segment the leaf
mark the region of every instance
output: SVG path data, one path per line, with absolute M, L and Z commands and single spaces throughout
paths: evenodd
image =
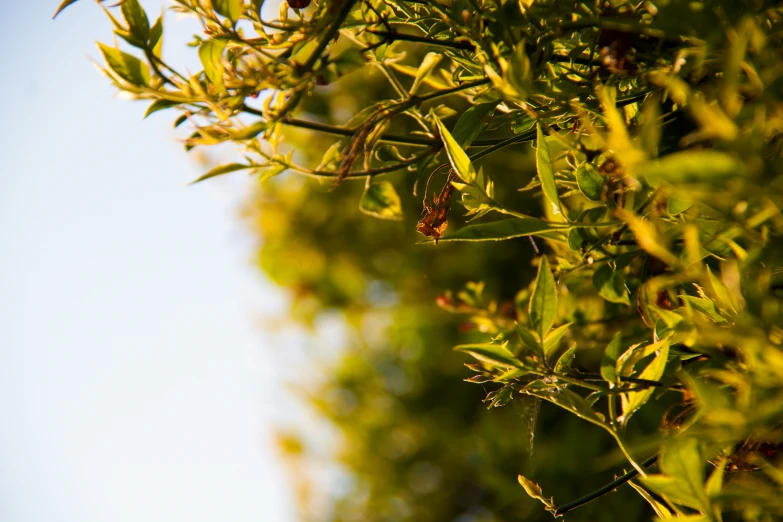
M 468 353 L 478 360 L 490 365 L 505 368 L 524 368 L 524 366 L 505 345 L 488 343 L 486 344 L 468 344 L 456 346 L 454 350 Z
M 434 69 L 444 57 L 443 53 L 429 52 L 423 59 L 417 71 L 416 76 L 410 90 L 410 94 L 414 95 L 416 94 L 424 79 L 431 74 Z
M 460 116 L 453 130 L 452 136 L 462 149 L 467 149 L 473 142 L 483 131 L 487 125 L 483 119 L 493 114 L 493 113 L 500 100 L 478 104 L 471 107 Z
M 664 475 L 655 475 L 642 479 L 643 483 L 651 489 L 663 495 L 671 501 L 695 509 L 703 511 L 709 510 L 710 503 L 705 491 L 703 471 L 704 464 L 699 451 L 699 441 L 694 437 L 675 437 L 667 442 L 662 448 L 659 462 L 661 470 Z
M 658 160 L 647 162 L 638 167 L 638 176 L 643 177 L 661 179 L 673 184 L 707 182 L 711 182 L 717 185 L 724 183 L 726 178 L 737 175 L 741 175 L 744 169 L 738 159 L 726 153 L 713 150 L 704 150 L 698 151 L 688 150 L 670 154 Z
M 723 307 L 737 314 L 739 307 L 737 300 L 731 297 L 727 289 L 720 280 L 716 277 L 708 266 L 707 268 L 707 272 L 710 283 L 715 296 Z
M 147 65 L 142 62 L 137 58 L 118 49 L 109 47 L 101 43 L 97 43 L 99 49 L 109 69 L 120 79 L 136 87 L 148 87 L 150 83 L 150 73 Z
M 496 241 L 510 239 L 523 236 L 539 235 L 563 230 L 563 227 L 554 227 L 543 221 L 533 217 L 508 219 L 466 226 L 439 240 L 443 242 L 454 241 Z
M 622 332 L 617 332 L 612 339 L 605 350 L 602 360 L 600 369 L 601 375 L 606 381 L 615 385 L 619 383 L 617 371 L 617 360 L 622 348 Z
M 526 478 L 522 475 L 518 475 L 518 480 L 520 484 L 531 498 L 539 500 L 546 505 L 548 511 L 554 511 L 557 509 L 552 498 L 547 499 L 543 495 L 543 493 L 539 485 Z
M 554 370 L 555 374 L 563 374 L 567 372 L 570 368 L 573 361 L 575 357 L 577 346 L 574 344 L 559 357 L 555 365 Z
M 476 177 L 476 172 L 468 156 L 438 118 L 434 116 L 436 122 L 450 162 L 454 170 L 461 179 L 466 183 L 470 184 Z
M 563 336 L 568 330 L 572 323 L 570 322 L 560 326 L 549 333 L 544 340 L 543 345 L 543 350 L 546 357 L 548 358 L 555 353 Z
M 627 223 L 632 232 L 633 232 L 640 247 L 653 256 L 671 266 L 677 266 L 679 263 L 679 258 L 670 252 L 667 248 L 665 238 L 661 236 L 653 223 L 646 219 L 638 215 L 619 207 L 615 212 L 619 218 Z
M 563 388 L 552 389 L 551 385 L 538 381 L 534 381 L 521 390 L 528 394 L 546 401 L 553 403 L 585 420 L 601 427 L 607 429 L 603 416 L 593 410 L 584 398 L 569 389 Z
M 242 13 L 243 0 L 212 0 L 213 6 L 216 12 L 223 16 L 228 18 L 235 24 L 238 20 Z
M 163 15 L 160 15 L 150 29 L 148 45 L 154 55 L 160 57 L 162 53 Z
M 145 118 L 158 111 L 178 105 L 178 103 L 169 100 L 159 99 L 156 100 L 149 106 L 144 115 L 144 119 Z
M 594 288 L 598 291 L 599 295 L 608 301 L 621 304 L 630 305 L 628 293 L 625 284 L 625 279 L 620 270 L 613 270 L 609 264 L 604 264 L 594 272 L 592 280 Z
M 705 492 L 710 499 L 716 497 L 720 494 L 723 487 L 723 481 L 724 473 L 727 462 L 727 458 L 721 458 L 719 462 L 707 480 L 705 486 Z
M 546 335 L 553 325 L 557 308 L 557 297 L 555 283 L 547 258 L 544 256 L 541 261 L 529 304 L 529 314 L 530 322 L 533 328 L 537 333 L 540 339 L 545 339 Z
M 604 184 L 604 178 L 600 175 L 592 164 L 585 162 L 577 168 L 576 175 L 577 183 L 582 193 L 591 201 L 601 201 Z
M 77 1 L 78 0 L 64 0 L 59 6 L 56 10 L 52 18 L 56 18 L 64 9 Z
M 661 503 L 656 500 L 652 495 L 639 485 L 630 480 L 629 485 L 634 489 L 649 503 L 660 519 L 672 518 L 671 511 Z
M 719 323 L 725 323 L 727 321 L 720 313 L 714 302 L 708 299 L 700 298 L 692 296 L 683 295 L 679 298 L 714 322 Z
M 251 165 L 236 163 L 231 163 L 229 164 L 221 165 L 214 168 L 192 182 L 190 184 L 194 184 L 210 178 L 233 172 L 246 169 L 256 168 L 258 165 Z
M 623 395 L 623 423 L 627 424 L 631 416 L 652 397 L 653 392 L 655 391 L 654 387 L 650 386 L 642 390 L 631 392 Z M 649 380 L 658 381 L 663 374 L 668 359 L 669 349 L 669 344 L 667 340 L 663 345 L 658 354 L 648 366 L 640 373 L 639 378 Z
M 516 330 L 519 336 L 523 343 L 526 347 L 534 352 L 542 361 L 545 359 L 543 351 L 541 345 L 534 335 L 521 325 L 516 323 Z
M 401 200 L 392 183 L 388 181 L 382 181 L 377 183 L 370 182 L 366 187 L 360 201 L 359 208 L 362 212 L 382 219 L 395 220 L 400 221 L 403 217 Z
M 562 206 L 557 191 L 554 175 L 554 171 L 549 150 L 540 122 L 537 127 L 536 156 L 536 166 L 539 178 L 542 184 L 542 189 L 545 196 L 551 204 L 553 213 L 557 215 L 562 213 Z
M 198 54 L 204 69 L 205 74 L 212 84 L 216 86 L 221 93 L 225 91 L 223 76 L 224 66 L 222 59 L 222 54 L 228 42 L 224 39 L 213 39 L 204 41 L 199 48 Z
M 138 0 L 124 0 L 120 7 L 131 34 L 141 42 L 147 43 L 150 36 L 150 26 L 149 21 L 145 12 Z

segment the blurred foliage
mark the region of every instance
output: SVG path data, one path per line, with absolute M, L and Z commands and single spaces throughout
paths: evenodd
M 234 142 L 244 150 L 244 160 L 214 168 L 197 181 L 244 170 L 264 181 L 249 212 L 262 238 L 260 268 L 294 295 L 292 315 L 306 325 L 330 310 L 339 310 L 356 333 L 321 386 L 310 389 L 311 401 L 345 436 L 339 458 L 351 475 L 350 487 L 337 489 L 327 512 L 302 512 L 312 520 L 531 520 L 564 515 L 573 520 L 676 518 L 694 521 L 773 520 L 783 516 L 783 260 L 783 177 L 781 173 L 783 146 L 783 6 L 773 0 L 557 0 L 378 0 L 292 1 L 280 5 L 276 20 L 263 0 L 175 0 L 173 10 L 198 17 L 204 29 L 193 41 L 204 70 L 187 75 L 163 59 L 163 18 L 151 24 L 137 0 L 124 0 L 112 20 L 116 33 L 136 54 L 100 44 L 106 76 L 123 92 L 152 102 L 146 114 L 169 108 L 194 127 L 186 148 Z M 292 458 L 306 458 L 307 450 L 289 437 Z M 625 472 L 610 488 L 597 488 Z M 458 199 L 466 215 L 450 207 Z M 289 170 L 305 177 L 279 176 Z

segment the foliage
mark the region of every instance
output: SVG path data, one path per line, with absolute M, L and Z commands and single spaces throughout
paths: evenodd
M 657 518 L 770 520 L 783 514 L 780 447 L 783 440 L 783 265 L 781 261 L 783 117 L 783 8 L 772 0 L 628 1 L 576 0 L 345 0 L 281 4 L 278 20 L 269 21 L 265 2 L 176 0 L 173 9 L 197 17 L 205 30 L 192 41 L 204 70 L 187 76 L 162 58 L 162 17 L 152 25 L 137 0 L 124 0 L 121 20 L 110 14 L 117 35 L 138 52 L 100 45 L 104 73 L 124 92 L 152 102 L 147 113 L 174 109 L 195 127 L 186 148 L 234 142 L 244 149 L 244 161 L 214 168 L 200 179 L 246 170 L 265 181 L 289 170 L 328 182 L 331 194 L 286 179 L 269 181 L 259 218 L 263 232 L 262 267 L 277 281 L 296 290 L 304 317 L 327 307 L 342 308 L 361 332 L 373 311 L 385 309 L 394 326 L 359 343 L 368 351 L 349 351 L 331 387 L 352 392 L 358 413 L 314 399 L 344 430 L 355 448 L 343 459 L 369 490 L 336 504 L 334 520 L 448 520 L 463 513 L 506 520 L 527 513 L 531 505 L 512 496 L 494 473 L 518 461 L 503 458 L 525 450 L 517 429 L 484 433 L 503 413 L 478 414 L 463 387 L 454 387 L 456 355 L 437 351 L 450 335 L 451 321 L 423 304 L 442 288 L 476 278 L 487 281 L 438 298 L 442 309 L 466 317 L 473 331 L 456 348 L 474 358 L 470 380 L 490 390 L 485 400 L 491 406 L 547 403 L 541 429 L 565 415 L 579 436 L 546 442 L 555 446 L 546 462 L 518 477 L 524 491 L 554 513 L 612 520 L 617 514 L 605 487 L 577 502 L 562 503 L 563 482 L 596 489 L 586 450 L 602 451 L 606 467 L 616 464 L 604 443 L 612 440 L 628 471 L 610 490 L 628 482 Z M 398 372 L 420 383 L 408 394 L 387 384 L 389 372 Z M 424 441 L 410 452 L 394 454 L 391 433 Z M 490 497 L 472 502 L 464 492 L 477 469 L 486 469 L 477 486 Z M 380 285 L 397 300 L 384 308 L 370 290 Z M 347 197 L 367 215 L 400 222 L 378 221 L 344 210 Z M 414 227 L 438 248 L 411 245 Z M 422 493 L 409 484 L 433 483 L 434 468 L 440 469 L 438 485 Z M 456 193 L 470 223 L 449 209 Z M 423 191 L 423 218 L 414 226 L 416 198 Z M 426 356 L 406 357 L 410 344 L 424 344 Z M 564 472 L 556 456 L 568 456 L 578 472 Z M 361 196 L 346 185 L 353 180 L 365 181 Z M 418 480 L 401 479 L 420 462 Z M 531 248 L 536 253 L 534 274 L 526 264 Z M 501 440 L 502 450 L 475 449 Z M 529 167 L 536 171 L 529 183 L 521 181 Z M 378 410 L 377 397 L 393 397 Z M 483 296 L 494 292 L 507 306 Z

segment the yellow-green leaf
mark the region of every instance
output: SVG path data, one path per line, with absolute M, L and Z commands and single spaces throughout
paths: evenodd
M 445 147 L 448 157 L 453 169 L 464 182 L 469 184 L 476 179 L 476 172 L 466 152 L 463 150 L 443 124 L 437 117 L 434 117 L 439 130 L 440 135 Z
M 550 153 L 541 125 L 538 123 L 537 130 L 536 155 L 536 165 L 539 178 L 541 180 L 543 193 L 552 206 L 552 212 L 557 215 L 562 213 L 562 206 L 558 195 Z
M 524 366 L 505 345 L 486 343 L 488 344 L 468 344 L 456 346 L 454 350 L 468 353 L 478 360 L 493 366 L 508 368 L 523 368 Z
M 136 87 L 148 87 L 150 83 L 150 74 L 148 66 L 137 58 L 118 49 L 107 46 L 98 42 L 99 49 L 110 71 L 120 79 Z
M 225 91 L 223 76 L 224 66 L 222 59 L 222 55 L 227 43 L 225 39 L 211 39 L 203 42 L 199 48 L 198 54 L 204 68 L 205 75 L 218 89 L 221 93 Z

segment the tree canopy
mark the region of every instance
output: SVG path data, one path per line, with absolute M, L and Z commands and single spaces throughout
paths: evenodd
M 120 91 L 150 103 L 146 115 L 162 110 L 178 112 L 174 125 L 192 125 L 186 149 L 234 142 L 243 154 L 235 162 L 213 168 L 196 181 L 243 171 L 263 181 L 248 210 L 260 233 L 259 266 L 294 296 L 292 314 L 306 324 L 327 310 L 340 310 L 356 333 L 320 390 L 311 390 L 312 404 L 342 430 L 345 445 L 339 457 L 353 479 L 348 491 L 336 491 L 329 511 L 309 518 L 331 520 L 533 520 L 550 513 L 576 520 L 679 518 L 696 521 L 773 520 L 783 515 L 783 241 L 783 100 L 783 3 L 770 0 L 518 0 L 291 0 L 273 6 L 262 0 L 174 0 L 172 10 L 197 17 L 204 29 L 190 42 L 204 70 L 186 73 L 163 56 L 163 16 L 152 22 L 137 0 L 126 0 L 108 14 L 122 45 L 99 44 L 103 71 Z

